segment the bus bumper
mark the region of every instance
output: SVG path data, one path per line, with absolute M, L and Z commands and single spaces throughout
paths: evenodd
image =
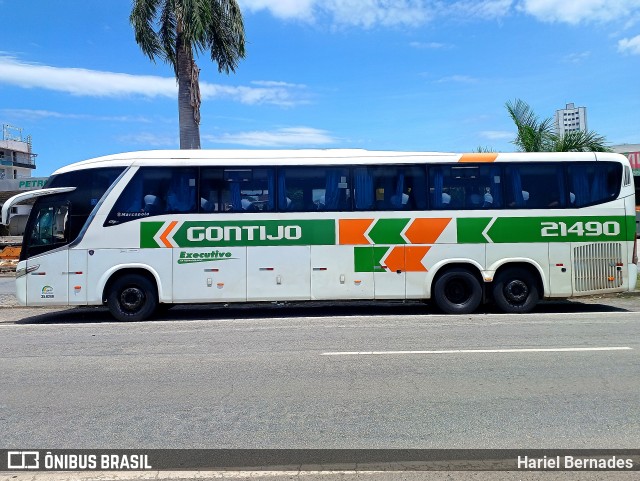
M 18 265 L 16 271 L 17 274 L 16 279 L 16 295 L 18 303 L 23 306 L 26 306 L 27 296 L 27 276 L 25 271 L 26 267 L 26 261 L 21 261 Z
M 635 290 L 637 285 L 638 269 L 638 265 L 632 263 L 628 265 L 629 267 L 629 291 L 631 291 Z

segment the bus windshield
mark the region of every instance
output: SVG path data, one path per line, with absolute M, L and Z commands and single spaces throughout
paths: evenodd
M 30 234 L 29 242 L 31 246 L 56 245 L 63 245 L 67 243 L 68 230 L 66 227 L 68 220 L 69 209 L 67 202 L 63 205 L 57 205 L 50 203 L 46 203 L 39 206 L 35 214 L 35 219 Z
M 75 187 L 73 191 L 44 196 L 36 200 L 27 223 L 21 254 L 21 260 L 37 255 L 68 244 L 77 238 L 92 211 L 107 190 L 124 170 L 124 167 L 114 167 L 88 170 L 81 170 L 55 175 L 48 180 L 44 188 Z

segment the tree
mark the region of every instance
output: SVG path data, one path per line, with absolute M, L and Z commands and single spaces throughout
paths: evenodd
M 553 120 L 549 118 L 540 120 L 526 102 L 517 99 L 513 102 L 507 101 L 505 106 L 517 128 L 517 135 L 513 142 L 522 152 L 561 152 L 580 151 L 605 152 L 610 150 L 604 137 L 592 131 L 567 132 L 562 135 L 555 134 L 553 127 Z
M 592 131 L 574 131 L 572 132 L 567 132 L 561 136 L 553 136 L 553 151 L 558 152 L 574 152 L 578 151 L 587 152 L 603 152 L 612 151 L 607 146 L 606 138 Z
M 513 104 L 509 101 L 504 105 L 515 124 L 517 129 L 517 134 L 516 138 L 513 142 L 521 151 L 530 152 L 550 151 L 551 137 L 553 136 L 552 123 L 550 118 L 540 121 L 527 103 L 517 98 Z
M 136 41 L 145 55 L 154 61 L 158 58 L 172 65 L 178 85 L 178 102 L 181 149 L 200 149 L 200 110 L 199 69 L 194 59 L 194 54 L 209 52 L 212 61 L 217 64 L 219 72 L 228 74 L 235 71 L 239 60 L 245 57 L 244 25 L 240 8 L 236 0 L 134 0 L 130 20 L 134 29 Z
M 494 153 L 496 152 L 493 148 L 486 146 L 479 146 L 472 152 L 477 153 Z

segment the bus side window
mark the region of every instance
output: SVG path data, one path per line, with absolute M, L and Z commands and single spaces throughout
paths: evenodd
M 369 167 L 356 167 L 354 170 L 354 184 L 353 189 L 355 206 L 355 210 L 361 211 L 364 210 L 371 210 L 373 209 L 375 197 L 374 192 L 373 176 Z
M 376 210 L 414 210 L 418 209 L 422 210 L 426 208 L 426 183 L 424 167 L 418 166 L 385 166 L 374 169 L 374 185 L 376 200 Z
M 105 225 L 114 225 L 137 219 L 172 213 L 185 213 L 196 212 L 196 169 L 179 167 L 142 167 L 136 173 L 122 192 L 108 216 Z
M 464 210 L 493 209 L 502 207 L 502 184 L 501 167 L 470 163 L 468 164 L 442 165 L 434 165 L 429 168 L 429 182 L 431 208 L 435 210 Z
M 278 209 L 285 212 L 290 211 L 342 211 L 349 210 L 348 195 L 347 196 L 349 172 L 345 167 L 322 166 L 318 167 L 295 167 L 280 168 L 278 175 Z
M 570 164 L 568 168 L 568 173 L 570 189 L 571 193 L 574 194 L 574 201 L 571 207 L 581 207 L 605 202 L 615 199 L 619 193 L 621 185 L 622 167 L 620 164 L 611 162 L 583 162 Z
M 168 184 L 168 189 L 166 197 L 166 213 L 193 213 L 197 211 L 196 200 L 196 185 L 197 173 L 195 168 L 180 168 L 175 170 L 172 174 Z
M 267 212 L 275 210 L 275 168 L 243 167 L 241 168 L 222 168 L 223 183 L 221 187 L 219 211 L 240 212 Z
M 200 177 L 199 181 L 200 189 L 200 213 L 210 213 L 222 211 L 222 193 L 224 189 L 225 182 L 223 178 L 223 169 L 218 167 L 204 167 L 200 169 Z
M 506 201 L 509 208 L 545 209 L 552 208 L 565 208 L 569 203 L 569 193 L 566 184 L 563 165 L 559 163 L 547 162 L 535 162 L 510 165 L 506 170 Z

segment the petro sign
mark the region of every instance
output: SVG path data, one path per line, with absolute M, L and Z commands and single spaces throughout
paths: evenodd
M 630 163 L 633 170 L 634 175 L 638 176 L 639 174 L 640 176 L 640 151 L 636 152 L 627 152 L 623 153 L 629 160 Z
M 38 189 L 43 188 L 45 184 L 48 179 L 47 177 L 34 177 L 32 178 L 28 178 L 10 179 L 0 180 L 0 191 L 26 191 Z

